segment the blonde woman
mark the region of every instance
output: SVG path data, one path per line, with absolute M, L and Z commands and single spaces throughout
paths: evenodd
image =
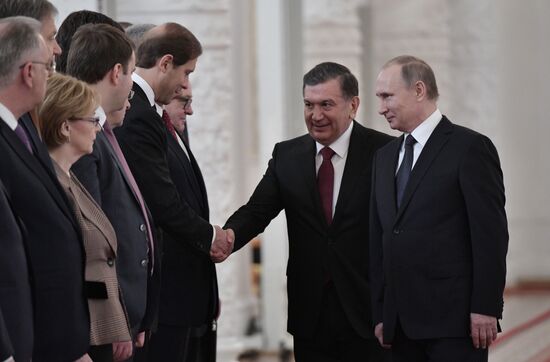
M 48 81 L 45 99 L 39 109 L 42 136 L 53 162 L 56 174 L 71 204 L 81 229 L 86 257 L 85 276 L 90 318 L 90 345 L 89 354 L 93 361 L 104 361 L 123 360 L 131 357 L 132 347 L 129 326 L 121 296 L 116 274 L 116 263 L 117 239 L 112 226 L 104 213 L 70 170 L 71 166 L 83 155 L 91 153 L 96 134 L 100 131 L 99 119 L 93 114 L 99 103 L 98 95 L 84 83 L 66 75 L 55 74 Z

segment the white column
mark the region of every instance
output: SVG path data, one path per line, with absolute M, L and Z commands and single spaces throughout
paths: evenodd
M 301 104 L 301 81 L 294 78 L 300 73 L 301 56 L 295 50 L 300 48 L 296 38 L 290 40 L 290 35 L 296 36 L 296 33 L 290 33 L 288 28 L 296 29 L 297 17 L 292 17 L 294 22 L 290 23 L 289 9 L 299 10 L 300 2 L 288 0 L 256 0 L 256 51 L 257 71 L 256 75 L 258 132 L 259 168 L 255 176 L 250 177 L 257 182 L 266 169 L 274 144 L 288 138 L 291 132 L 299 133 L 301 126 L 297 126 L 301 120 L 297 104 Z M 270 225 L 261 236 L 262 242 L 262 321 L 266 348 L 272 350 L 278 348 L 279 344 L 288 340 L 286 329 L 286 282 L 285 271 L 288 254 L 288 241 L 284 213 L 281 213 Z
M 304 0 L 303 6 L 304 18 L 304 65 L 303 74 L 319 63 L 329 61 L 337 62 L 349 68 L 359 81 L 360 97 L 363 98 L 365 93 L 365 85 L 361 82 L 363 71 L 363 50 L 360 15 L 363 7 L 367 6 L 368 0 L 342 0 L 338 1 L 328 0 Z M 364 124 L 364 108 L 361 104 L 358 120 Z

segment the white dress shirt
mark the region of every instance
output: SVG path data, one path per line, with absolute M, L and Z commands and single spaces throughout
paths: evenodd
M 151 106 L 151 107 L 155 106 L 157 113 L 162 117 L 163 110 L 162 107 L 155 102 L 155 95 L 154 91 L 151 86 L 147 83 L 148 82 L 136 73 L 134 73 L 136 72 L 132 73 L 132 79 L 135 83 L 139 85 L 140 87 L 144 92 Z
M 429 138 L 438 124 L 442 118 L 442 114 L 438 108 L 433 113 L 410 133 L 416 140 L 416 142 L 413 147 L 413 161 L 411 169 L 413 169 L 423 149 Z M 404 157 L 404 152 L 405 142 L 403 142 L 400 149 L 398 163 L 395 171 L 396 175 L 402 161 Z M 410 134 L 405 133 L 405 139 Z
M 335 208 L 337 203 L 339 191 L 341 184 L 345 166 L 347 158 L 351 134 L 353 127 L 353 123 L 352 121 L 348 128 L 338 139 L 328 146 L 332 149 L 335 153 L 331 160 L 334 168 L 334 181 L 332 209 L 332 214 L 334 215 Z M 325 146 L 317 142 L 316 143 L 316 149 L 317 151 L 315 160 L 316 170 L 316 174 L 317 174 L 322 163 L 324 157 L 319 153 Z
M 8 127 L 14 131 L 18 124 L 17 120 L 11 111 L 1 103 L 0 104 L 0 118 L 2 118 L 4 122 L 8 125 Z

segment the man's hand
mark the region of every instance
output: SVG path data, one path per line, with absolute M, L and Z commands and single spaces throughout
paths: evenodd
M 122 361 L 126 360 L 132 356 L 132 341 L 126 341 L 122 342 L 113 342 L 112 347 L 113 345 L 113 359 L 115 362 Z
M 144 346 L 145 340 L 145 331 L 143 331 L 138 334 L 135 342 L 135 346 L 138 348 L 142 348 Z
M 230 255 L 233 250 L 235 237 L 234 233 L 232 229 L 222 230 L 219 226 L 215 226 L 216 236 L 214 241 L 211 247 L 210 254 L 212 261 L 218 263 L 223 261 Z
M 471 322 L 471 337 L 475 348 L 488 348 L 491 344 L 497 337 L 497 320 L 494 316 L 489 316 L 473 313 L 472 312 L 470 316 Z
M 374 333 L 379 342 L 382 347 L 387 349 L 391 348 L 391 345 L 385 344 L 384 345 L 383 336 L 383 322 L 376 324 Z
M 84 355 L 75 361 L 76 362 L 93 362 L 91 358 L 90 358 L 88 354 L 86 354 Z

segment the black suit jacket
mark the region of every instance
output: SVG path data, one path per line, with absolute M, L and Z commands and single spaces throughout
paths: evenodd
M 32 275 L 32 283 L 34 302 L 34 328 L 35 332 L 33 361 L 73 361 L 87 352 L 89 343 L 89 321 L 87 305 L 83 284 L 84 278 L 84 258 L 80 230 L 66 201 L 67 197 L 62 197 L 59 184 L 41 162 L 27 150 L 15 133 L 8 127 L 4 121 L 0 121 L 0 177 L 13 203 L 14 212 L 19 216 L 27 228 L 28 234 L 26 241 Z M 33 145 L 34 148 L 46 147 L 41 143 Z
M 496 149 L 487 137 L 466 128 L 455 125 L 444 117 L 433 132 L 414 166 L 402 200 L 401 209 L 396 209 L 395 184 L 395 171 L 403 136 L 379 150 L 375 158 L 373 181 L 370 235 L 371 247 L 371 278 L 373 285 L 373 306 L 374 324 L 384 321 L 384 338 L 387 343 L 392 341 L 397 317 L 408 337 L 414 339 L 457 337 L 469 337 L 470 312 L 501 317 L 503 304 L 502 294 L 505 282 L 505 261 L 508 239 L 503 178 Z
M 191 208 L 179 194 L 170 174 L 167 159 L 168 148 L 167 135 L 163 121 L 154 108 L 150 105 L 144 92 L 135 82 L 133 88 L 135 95 L 131 101 L 131 109 L 125 114 L 124 124 L 114 130 L 127 161 L 152 214 L 156 226 L 172 236 L 178 242 L 186 245 L 204 254 L 209 255 L 213 231 L 212 226 Z
M 33 347 L 33 315 L 32 298 L 26 252 L 24 247 L 22 223 L 14 213 L 3 185 L 0 180 L 0 223 L 1 227 L 0 240 L 0 247 L 2 251 L 0 255 L 0 360 L 4 360 L 11 356 L 17 361 L 27 362 L 31 360 Z
M 151 275 L 149 267 L 148 245 L 149 243 L 145 220 L 138 200 L 129 182 L 112 146 L 103 131 L 97 134 L 92 153 L 84 156 L 72 166 L 72 170 L 102 209 L 108 217 L 116 232 L 118 244 L 117 253 L 117 274 L 131 328 L 134 334 L 140 331 L 150 329 L 158 306 L 157 297 L 158 286 L 160 275 Z M 150 218 L 152 228 L 152 218 Z
M 216 314 L 218 302 L 218 295 L 215 265 L 207 255 L 179 242 L 171 233 L 165 233 L 162 266 L 163 270 L 162 274 L 159 323 L 191 327 L 196 327 L 211 323 Z M 204 220 L 209 220 L 209 210 L 207 194 L 201 171 L 189 147 L 186 147 L 189 159 L 175 138 L 168 132 L 168 148 L 167 159 L 171 177 L 180 197 Z
M 225 226 L 234 230 L 236 237 L 235 251 L 262 231 L 283 208 L 286 214 L 289 240 L 289 256 L 287 268 L 288 312 L 288 331 L 296 337 L 312 337 L 318 321 L 327 274 L 332 280 L 346 315 L 357 333 L 366 338 L 372 338 L 370 306 L 370 287 L 368 277 L 368 223 L 372 157 L 377 149 L 391 140 L 390 136 L 366 128 L 355 122 L 350 139 L 347 159 L 332 224 L 328 226 L 324 217 L 316 181 L 315 157 L 316 153 L 315 141 L 308 135 L 276 144 L 265 174 L 247 204 L 243 206 L 230 217 Z

